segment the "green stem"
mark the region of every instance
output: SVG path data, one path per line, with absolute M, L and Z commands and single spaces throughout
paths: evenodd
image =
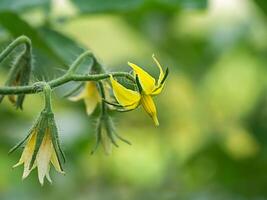
M 86 51 L 80 55 L 72 64 L 69 69 L 67 73 L 69 74 L 73 74 L 77 69 L 85 58 L 88 57 L 92 58 L 94 63 L 94 56 L 91 51 Z
M 112 75 L 115 77 L 123 77 L 128 79 L 133 82 L 135 82 L 135 80 L 131 74 L 124 72 L 119 72 L 103 73 L 104 71 L 101 64 L 97 61 L 92 52 L 86 51 L 77 58 L 70 67 L 68 71 L 62 76 L 48 82 L 47 83 L 50 87 L 52 89 L 67 83 L 71 81 L 99 81 L 108 78 Z M 0 87 L 0 95 L 19 94 L 31 94 L 40 92 L 44 91 L 43 82 L 37 82 L 29 86 L 6 86 Z M 31 51 L 31 41 L 25 36 L 21 36 L 13 41 L 0 55 L 0 62 L 16 47 L 21 44 L 26 44 L 26 51 Z M 80 74 L 75 74 L 75 72 L 82 62 L 87 56 L 93 59 L 93 67 L 97 73 L 95 74 L 88 74 L 84 75 Z
M 52 113 L 51 97 L 51 89 L 50 85 L 44 82 L 43 88 L 45 101 L 45 110 L 49 113 L 51 112 Z
M 102 99 L 103 99 L 107 99 L 106 98 L 104 87 L 102 82 L 100 81 L 99 80 L 98 85 L 100 94 Z M 107 112 L 107 108 L 105 102 L 102 100 L 101 105 L 101 115 L 104 116 L 105 116 Z
M 31 50 L 31 41 L 28 37 L 24 36 L 21 36 L 16 39 L 9 45 L 0 53 L 0 63 L 13 51 L 16 47 L 22 44 L 25 44 L 26 45 L 26 49 Z
M 110 73 L 103 74 L 85 75 L 80 75 L 76 74 L 72 75 L 68 75 L 68 73 L 58 78 L 48 82 L 48 84 L 52 89 L 58 87 L 71 81 L 98 81 L 109 78 L 111 74 L 114 77 L 123 77 L 129 79 L 129 80 L 134 82 L 135 81 L 131 74 L 124 72 L 112 72 Z M 40 92 L 44 91 L 42 87 L 40 87 L 40 82 L 37 82 L 30 86 L 20 86 L 14 87 L 8 86 L 0 87 L 0 94 L 8 95 L 11 94 L 31 94 Z

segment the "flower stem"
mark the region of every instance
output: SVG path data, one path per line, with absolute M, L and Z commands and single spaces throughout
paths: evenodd
M 50 85 L 44 82 L 43 88 L 45 101 L 45 109 L 48 113 L 52 113 L 51 97 L 51 89 Z
M 24 36 L 21 36 L 16 39 L 9 45 L 0 53 L 0 63 L 13 51 L 16 47 L 22 44 L 25 44 L 26 46 L 27 51 L 31 51 L 31 41 L 28 37 Z
M 78 74 L 70 75 L 66 74 L 60 77 L 55 79 L 48 82 L 47 83 L 52 89 L 58 87 L 67 83 L 71 81 L 98 81 L 109 78 L 111 74 L 114 77 L 123 77 L 128 79 L 132 81 L 134 81 L 134 79 L 131 74 L 130 74 L 126 72 L 112 72 L 110 73 L 99 74 L 89 75 L 82 75 Z M 38 84 L 41 82 L 37 82 L 29 86 L 19 86 L 15 87 L 7 86 L 0 87 L 0 94 L 31 94 L 38 93 L 43 91 L 43 88 Z

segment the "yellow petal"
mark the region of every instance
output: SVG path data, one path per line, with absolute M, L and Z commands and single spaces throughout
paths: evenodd
M 155 88 L 151 95 L 156 95 L 160 94 L 165 84 L 165 83 L 162 84 L 158 86 L 160 87 Z
M 119 103 L 120 104 L 128 109 L 132 109 L 136 108 L 139 104 L 140 98 L 140 94 L 137 92 L 126 88 L 119 83 L 111 76 L 110 78 L 114 94 L 115 97 Z
M 156 107 L 153 100 L 151 96 L 147 95 L 142 95 L 141 99 L 141 103 L 146 112 L 148 113 L 153 120 L 155 125 L 158 126 L 159 126 L 159 123 L 157 118 L 157 114 Z
M 51 162 L 57 171 L 64 174 L 64 171 L 61 170 L 60 166 L 56 153 L 54 149 L 53 150 L 51 160 Z
M 75 101 L 73 102 L 78 101 L 84 98 L 85 94 L 84 89 L 83 91 L 78 94 L 78 95 L 67 98 L 71 101 Z
M 157 94 L 161 93 L 162 90 L 165 84 L 165 80 L 162 84 L 163 78 L 164 80 L 165 73 L 163 71 L 161 66 L 159 62 L 154 55 L 153 53 L 152 57 L 156 63 L 159 69 L 160 73 L 157 83 L 157 85 L 154 89 L 151 95 L 159 95 Z
M 16 167 L 24 163 L 24 169 L 22 178 L 24 179 L 25 178 L 29 175 L 32 169 L 29 169 L 30 164 L 34 150 L 36 141 L 36 138 L 37 134 L 35 130 L 34 130 L 31 135 L 29 139 L 26 144 L 20 159 L 18 163 L 13 166 L 14 167 Z
M 89 82 L 86 82 L 85 86 L 81 93 L 76 96 L 70 97 L 69 100 L 74 101 L 78 101 L 84 99 L 85 104 L 86 106 L 86 110 L 88 115 L 92 114 L 101 98 L 100 97 L 99 93 L 96 86 L 96 83 L 92 81 L 87 81 Z
M 38 174 L 39 182 L 40 182 L 42 186 L 44 182 L 44 178 L 49 171 L 50 165 L 49 167 L 52 154 L 52 148 L 53 150 L 51 136 L 49 130 L 47 130 L 44 137 L 39 150 L 38 151 L 36 161 L 38 170 Z
M 153 53 L 152 57 L 155 62 L 156 63 L 158 67 L 160 72 L 159 77 L 157 82 L 158 86 L 159 86 L 164 77 L 164 73 L 161 66 L 159 62 L 156 58 L 154 54 Z
M 50 166 L 48 166 L 48 169 L 45 176 L 50 183 L 52 183 L 52 181 L 49 173 L 50 169 Z
M 142 88 L 146 94 L 151 94 L 155 87 L 155 79 L 145 71 L 141 68 L 135 64 L 128 62 L 128 64 L 134 71 L 137 76 L 138 74 L 138 77 L 142 86 Z
M 91 82 L 87 82 L 86 85 L 85 90 L 86 88 L 86 94 L 84 98 L 84 101 L 86 106 L 86 110 L 88 115 L 92 114 L 100 100 L 101 99 L 95 82 L 89 81 Z

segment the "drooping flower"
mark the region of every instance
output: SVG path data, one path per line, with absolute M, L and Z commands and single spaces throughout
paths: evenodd
M 113 145 L 117 147 L 118 147 L 117 140 L 120 140 L 130 145 L 131 145 L 131 143 L 125 139 L 118 135 L 116 131 L 111 117 L 107 115 L 103 116 L 101 116 L 98 120 L 96 126 L 96 144 L 92 152 L 92 154 L 96 151 L 99 145 L 100 144 L 101 144 L 106 155 L 110 155 L 112 152 L 112 147 Z
M 78 101 L 83 99 L 85 103 L 86 109 L 86 111 L 88 115 L 92 114 L 95 109 L 97 105 L 101 100 L 101 98 L 98 91 L 96 83 L 92 81 L 87 81 L 84 88 L 77 96 L 75 96 L 68 98 L 72 101 Z
M 157 81 L 143 69 L 135 64 L 128 62 L 129 65 L 133 70 L 137 81 L 138 91 L 135 91 L 128 89 L 115 80 L 112 76 L 110 78 L 113 89 L 114 95 L 119 104 L 124 107 L 125 110 L 129 110 L 137 108 L 141 104 L 145 110 L 153 120 L 155 125 L 158 126 L 159 124 L 157 116 L 157 112 L 156 107 L 152 98 L 154 96 L 160 94 L 164 86 L 166 79 L 168 75 L 168 67 L 165 73 L 164 73 L 160 64 L 153 54 L 152 57 L 158 67 L 160 72 L 159 77 Z
M 50 168 L 51 163 L 57 171 L 63 174 L 65 173 L 62 167 L 62 158 L 64 161 L 64 156 L 59 144 L 57 132 L 57 128 L 55 122 L 53 113 L 48 113 L 45 111 L 43 111 L 30 131 L 27 137 L 21 142 L 12 149 L 11 150 L 12 153 L 15 150 L 20 146 L 25 143 L 26 143 L 22 154 L 20 159 L 18 163 L 12 167 L 16 167 L 23 164 L 24 166 L 24 170 L 22 178 L 25 179 L 30 173 L 33 169 L 37 167 L 38 173 L 39 182 L 43 185 L 45 176 L 49 182 L 53 182 L 52 181 L 49 174 Z
M 31 76 L 32 64 L 31 49 L 25 49 L 22 53 L 17 56 L 13 64 L 7 77 L 7 80 L 5 84 L 7 86 L 22 86 L 29 85 L 30 77 Z M 25 98 L 25 94 L 20 94 L 18 95 L 8 95 L 8 98 L 10 102 L 16 106 L 16 108 L 22 109 L 23 107 L 23 103 Z M 4 99 L 5 95 L 0 95 L 0 104 L 3 99 Z

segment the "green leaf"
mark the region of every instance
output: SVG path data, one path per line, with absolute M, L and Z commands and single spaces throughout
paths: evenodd
M 105 12 L 125 12 L 132 11 L 144 8 L 150 8 L 162 6 L 162 7 L 172 9 L 184 8 L 197 9 L 202 9 L 207 7 L 207 0 L 126 0 L 128 1 L 122 0 L 71 0 L 76 7 L 79 8 L 80 12 L 83 13 Z
M 255 5 L 258 5 L 259 8 L 263 11 L 266 16 L 267 14 L 267 1 L 265 0 L 255 0 L 253 1 L 257 4 Z
M 4 10 L 21 11 L 25 11 L 25 9 L 28 9 L 37 7 L 41 8 L 39 7 L 45 8 L 49 6 L 50 0 L 12 0 L 12 2 L 9 0 L 0 0 L 0 10 Z
M 66 64 L 64 59 L 63 59 L 55 52 L 53 48 L 52 48 L 45 42 L 44 38 L 36 29 L 31 26 L 18 15 L 16 13 L 9 11 L 0 11 L 0 25 L 6 30 L 14 37 L 19 37 L 17 36 L 25 35 L 32 39 L 33 46 L 39 49 L 44 53 L 45 53 L 50 57 L 62 64 Z
M 47 28 L 43 28 L 39 30 L 41 31 L 40 32 L 44 37 L 45 42 L 53 49 L 55 53 L 61 57 L 65 62 L 69 64 L 79 55 L 85 51 L 85 47 L 84 47 L 73 40 L 60 33 L 55 30 L 54 30 Z
M 208 3 L 207 0 L 157 0 L 161 3 L 165 5 L 178 7 L 184 9 L 204 9 L 206 8 Z
M 79 9 L 82 13 L 100 12 L 113 11 L 124 11 L 136 9 L 140 7 L 144 4 L 144 0 L 127 0 L 129 1 L 121 0 L 72 0 L 72 1 Z

